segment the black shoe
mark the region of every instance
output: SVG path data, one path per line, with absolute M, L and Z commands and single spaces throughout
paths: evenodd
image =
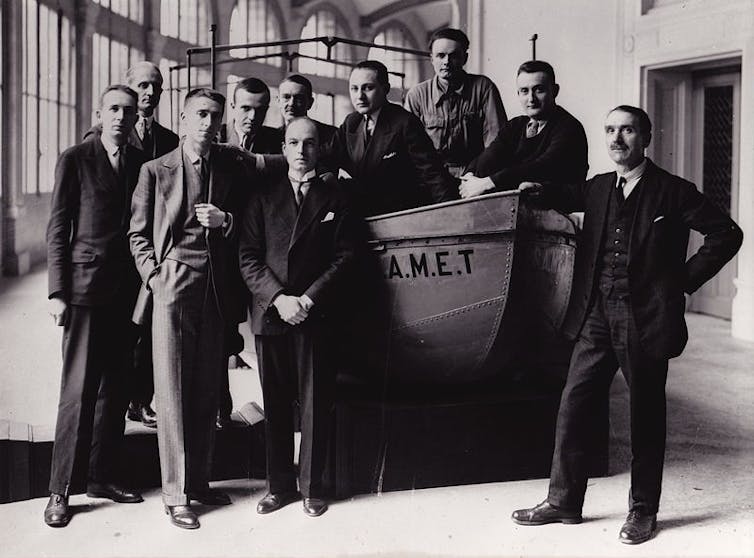
M 582 518 L 581 511 L 573 511 L 554 507 L 546 501 L 532 508 L 513 511 L 512 517 L 513 521 L 519 525 L 536 526 L 554 523 L 577 524 L 582 522 Z
M 648 514 L 638 510 L 633 510 L 628 513 L 627 518 L 620 531 L 619 536 L 620 542 L 627 544 L 639 544 L 649 540 L 652 536 L 656 529 L 656 514 Z
M 68 497 L 58 494 L 52 493 L 44 511 L 44 520 L 47 525 L 51 527 L 64 527 L 69 523 L 71 516 L 70 510 L 68 504 Z
M 213 506 L 219 506 L 230 505 L 232 502 L 229 496 L 226 493 L 208 488 L 204 490 L 196 492 L 191 492 L 189 496 L 191 500 L 195 500 L 204 505 Z
M 316 517 L 322 515 L 328 508 L 328 504 L 324 500 L 317 498 L 305 497 L 303 500 L 303 505 L 304 513 L 311 517 Z
M 143 502 L 142 496 L 137 492 L 130 491 L 111 483 L 98 483 L 90 482 L 87 487 L 87 496 L 94 498 L 106 498 L 118 503 L 138 503 Z
M 298 499 L 299 495 L 295 492 L 276 493 L 268 493 L 258 502 L 256 510 L 258 514 L 265 514 L 273 512 Z
M 171 506 L 165 505 L 165 513 L 169 515 L 171 523 L 180 528 L 187 529 L 196 529 L 200 527 L 200 524 L 197 516 L 189 505 L 181 505 Z
M 131 402 L 128 407 L 127 414 L 128 419 L 136 422 L 140 422 L 145 426 L 152 428 L 156 428 L 157 426 L 156 414 L 149 404 L 142 404 Z

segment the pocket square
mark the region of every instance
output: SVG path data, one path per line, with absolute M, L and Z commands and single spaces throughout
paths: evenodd
M 655 223 L 659 222 L 660 220 L 664 219 L 665 216 L 663 215 L 661 215 L 657 217 L 652 221 Z
M 338 178 L 341 179 L 352 179 L 351 175 L 345 170 L 341 168 L 340 168 L 338 172 Z
M 393 157 L 397 155 L 397 152 L 394 151 L 387 154 L 382 157 L 383 160 L 392 158 Z
M 332 211 L 328 212 L 322 220 L 321 222 L 326 222 L 330 221 L 334 219 L 335 215 Z

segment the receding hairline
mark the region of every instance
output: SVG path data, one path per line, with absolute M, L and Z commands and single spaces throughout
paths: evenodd
M 160 85 L 164 84 L 164 79 L 162 75 L 161 71 L 157 65 L 149 61 L 141 61 L 132 65 L 126 72 L 126 79 L 130 84 L 134 79 L 134 75 L 137 71 L 144 70 L 148 70 L 156 74 L 159 79 Z
M 297 117 L 293 119 L 289 122 L 285 128 L 284 139 L 288 139 L 289 132 L 292 127 L 301 124 L 308 124 L 313 131 L 314 132 L 314 136 L 319 143 L 319 131 L 317 127 L 315 122 L 311 119 L 307 117 L 301 116 L 303 117 Z

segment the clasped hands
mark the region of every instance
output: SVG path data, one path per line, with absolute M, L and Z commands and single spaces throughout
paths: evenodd
M 273 304 L 277 310 L 282 320 L 291 325 L 299 325 L 307 318 L 309 312 L 313 306 L 311 299 L 305 295 L 299 296 L 294 296 L 281 294 L 274 299 Z

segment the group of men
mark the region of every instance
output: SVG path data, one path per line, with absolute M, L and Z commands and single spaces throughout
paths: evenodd
M 141 502 L 141 495 L 122 487 L 112 476 L 130 393 L 126 384 L 137 345 L 152 366 L 164 509 L 176 527 L 199 528 L 194 501 L 207 505 L 231 504 L 229 496 L 208 486 L 216 416 L 223 395 L 230 335 L 250 312 L 264 397 L 268 492 L 257 504 L 258 513 L 270 513 L 302 497 L 304 513 L 316 517 L 328 509 L 323 482 L 335 372 L 333 311 L 359 249 L 359 218 L 515 188 L 537 203 L 567 211 L 585 211 L 565 332 L 576 341 L 560 408 L 548 498 L 537 507 L 514 512 L 513 521 L 525 525 L 580 522 L 593 434 L 592 416 L 608 396 L 610 381 L 620 366 L 630 388 L 632 468 L 629 516 L 620 531 L 620 541 L 634 544 L 648 540 L 656 529 L 665 441 L 665 384 L 669 358 L 679 355 L 686 341 L 684 294 L 694 292 L 736 254 L 743 238 L 739 228 L 689 183 L 657 167 L 643 154 L 651 138 L 651 122 L 643 110 L 622 104 L 608 113 L 605 126 L 607 148 L 617 170 L 587 180 L 587 143 L 582 124 L 555 102 L 559 91 L 552 66 L 540 60 L 521 64 L 515 82 L 524 115 L 508 120 L 497 88 L 488 78 L 463 71 L 470 41 L 460 29 L 443 29 L 433 34 L 429 45 L 435 76 L 407 92 L 405 108 L 387 101 L 390 85 L 387 68 L 377 61 L 361 61 L 350 73 L 349 90 L 354 110 L 337 129 L 306 117 L 314 99 L 311 82 L 295 74 L 280 82 L 278 98 L 285 125 L 278 129 L 263 125 L 272 98 L 266 83 L 252 77 L 239 81 L 230 103 L 233 120 L 221 134 L 226 99 L 215 90 L 200 88 L 187 93 L 182 114 L 182 141 L 152 119 L 163 81 L 155 65 L 141 62 L 126 75 L 129 86 L 112 85 L 103 93 L 97 114 L 101 127 L 59 157 L 48 234 L 51 315 L 64 328 L 62 383 L 46 524 L 63 527 L 71 518 L 67 495 L 84 487 L 89 495 L 124 502 Z M 302 434 L 298 473 L 293 464 L 294 402 L 299 403 Z M 704 245 L 687 261 L 686 250 L 690 228 L 705 234 Z M 152 418 L 148 397 L 133 398 L 130 410 L 139 419 Z

